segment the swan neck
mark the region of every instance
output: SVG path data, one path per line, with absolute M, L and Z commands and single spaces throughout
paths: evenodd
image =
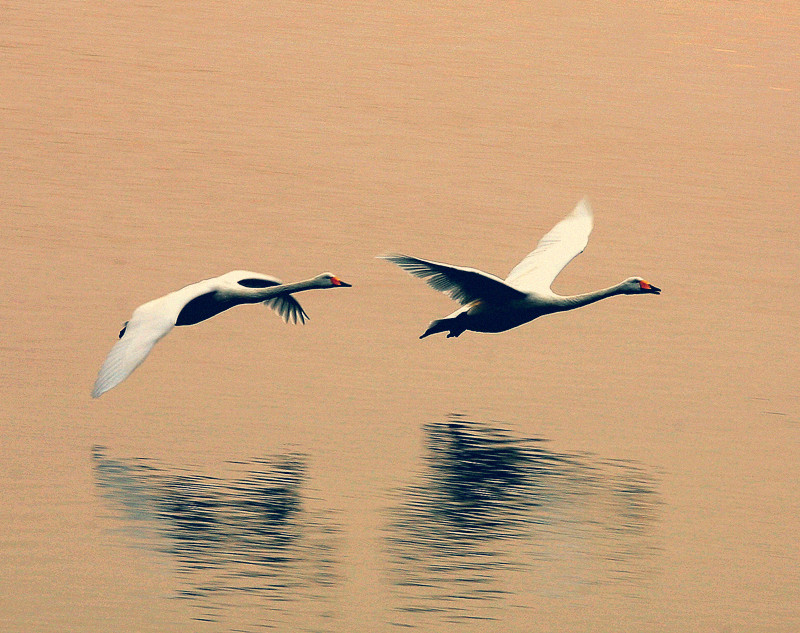
M 595 291 L 566 297 L 562 297 L 563 310 L 567 310 L 581 307 L 618 294 L 622 294 L 622 283 L 617 285 Z
M 265 300 L 277 295 L 289 294 L 320 287 L 316 279 L 315 278 L 302 281 L 274 286 L 262 289 L 260 289 L 259 296 L 259 300 Z
M 274 287 L 276 290 L 280 289 L 280 292 L 291 293 L 312 289 L 320 287 L 315 278 L 297 282 Z

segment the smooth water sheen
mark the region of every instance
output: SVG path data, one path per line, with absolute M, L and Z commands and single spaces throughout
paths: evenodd
M 800 8 L 752 2 L 422 4 L 257 2 L 154 5 L 56 2 L 7 5 L 0 20 L 0 266 L 1 288 L 0 630 L 14 632 L 214 633 L 227 631 L 637 633 L 729 632 L 794 633 L 800 629 L 799 314 Z M 617 296 L 500 334 L 418 338 L 430 321 L 453 312 L 454 302 L 376 256 L 395 251 L 506 275 L 585 194 L 596 212 L 589 246 L 554 283 L 558 293 L 585 293 L 637 274 L 664 290 L 660 296 Z M 311 321 L 289 326 L 262 305 L 237 307 L 198 325 L 175 328 L 127 380 L 95 401 L 89 397 L 98 369 L 136 306 L 188 284 L 236 269 L 259 271 L 292 282 L 330 270 L 354 287 L 298 295 Z

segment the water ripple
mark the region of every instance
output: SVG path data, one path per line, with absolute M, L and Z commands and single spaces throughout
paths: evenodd
M 494 619 L 521 594 L 562 595 L 596 583 L 620 583 L 633 594 L 649 576 L 656 547 L 653 532 L 660 503 L 654 478 L 643 466 L 627 461 L 604 460 L 589 454 L 561 453 L 548 449 L 541 438 L 514 438 L 508 430 L 452 416 L 446 421 L 425 425 L 426 447 L 423 467 L 411 484 L 397 491 L 386 530 L 393 579 L 399 601 L 397 625 L 416 626 L 421 615 L 437 614 L 449 621 L 478 618 Z
M 303 491 L 307 469 L 302 455 L 290 454 L 225 464 L 226 476 L 215 476 L 140 458 L 116 459 L 108 457 L 104 448 L 95 446 L 92 456 L 97 486 L 127 521 L 125 528 L 129 542 L 171 554 L 183 580 L 176 596 L 192 601 L 199 609 L 198 621 L 234 620 L 238 631 L 271 628 L 281 621 L 282 609 L 308 609 L 308 625 L 319 631 L 330 616 L 329 593 L 337 578 L 334 544 L 338 530 L 328 514 L 307 511 Z M 253 613 L 269 614 L 267 619 L 248 623 Z

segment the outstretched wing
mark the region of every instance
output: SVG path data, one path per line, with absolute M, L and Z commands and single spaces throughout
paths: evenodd
M 548 293 L 555 278 L 572 259 L 584 250 L 593 227 L 593 214 L 587 198 L 583 198 L 569 215 L 558 223 L 539 242 L 535 250 L 529 254 L 514 268 L 506 279 L 506 283 L 522 291 L 529 292 Z
M 299 303 L 292 295 L 287 293 L 277 295 L 263 302 L 267 306 L 274 310 L 282 317 L 285 322 L 304 323 L 309 318 Z M 249 288 L 265 288 L 281 285 L 281 281 L 275 277 L 242 271 L 233 271 L 223 277 L 234 279 L 240 285 Z
M 283 319 L 286 322 L 298 323 L 299 322 L 304 324 L 306 320 L 310 318 L 296 299 L 290 294 L 277 295 L 265 301 L 264 304 L 277 312 Z
M 163 314 L 146 310 L 141 312 L 135 311 L 131 319 L 123 329 L 121 338 L 113 347 L 101 367 L 92 392 L 92 397 L 96 398 L 119 384 L 129 376 L 145 359 L 157 342 L 171 330 L 175 323 L 174 316 L 167 314 Z
M 411 274 L 423 279 L 433 288 L 447 294 L 453 299 L 464 305 L 477 300 L 508 301 L 523 298 L 524 294 L 497 277 L 472 268 L 460 267 L 399 254 L 388 254 L 379 257 L 397 265 Z

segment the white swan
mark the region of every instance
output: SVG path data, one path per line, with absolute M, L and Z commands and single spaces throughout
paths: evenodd
M 277 311 L 286 322 L 305 322 L 308 316 L 292 294 L 304 290 L 351 286 L 330 273 L 323 273 L 311 279 L 291 284 L 282 284 L 280 280 L 274 277 L 246 271 L 232 271 L 219 277 L 203 280 L 146 303 L 135 309 L 131 318 L 123 327 L 119 335 L 120 339 L 109 353 L 100 370 L 92 392 L 92 397 L 96 398 L 125 380 L 145 359 L 155 344 L 175 326 L 196 324 L 239 304 L 262 302 Z
M 420 338 L 448 330 L 448 337 L 457 337 L 466 330 L 482 332 L 500 332 L 519 326 L 545 314 L 574 309 L 617 294 L 660 294 L 660 289 L 635 276 L 609 288 L 574 296 L 560 296 L 551 291 L 550 286 L 561 270 L 576 256 L 584 250 L 593 226 L 592 212 L 588 200 L 584 197 L 572 212 L 541 239 L 537 247 L 518 264 L 504 281 L 493 275 L 471 268 L 460 267 L 398 254 L 391 254 L 380 256 L 418 277 L 422 278 L 435 289 L 444 292 L 464 306 L 443 319 L 434 320 Z

